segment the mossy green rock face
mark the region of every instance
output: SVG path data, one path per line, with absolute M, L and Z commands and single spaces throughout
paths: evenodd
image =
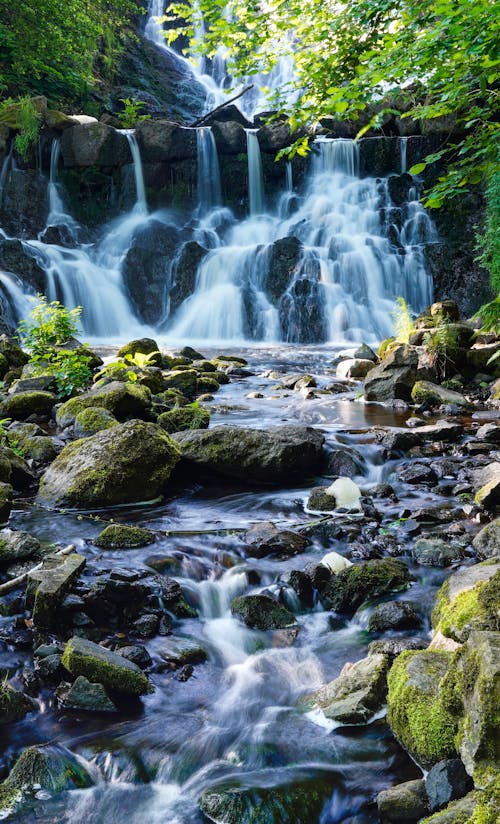
M 353 614 L 363 602 L 374 599 L 393 591 L 406 588 L 411 580 L 408 568 L 404 562 L 398 559 L 391 559 L 387 558 L 354 565 L 342 570 L 336 575 L 331 577 L 325 586 L 320 591 L 321 602 L 325 608 L 346 614 Z
M 442 404 L 454 404 L 465 407 L 469 405 L 465 398 L 459 393 L 453 390 L 447 389 L 442 386 L 426 381 L 417 381 L 414 386 L 411 393 L 411 397 L 414 403 L 420 404 L 427 403 L 431 405 L 438 406 Z
M 10 484 L 0 481 L 0 523 L 4 523 L 8 521 L 12 507 L 13 499 L 13 488 Z
M 333 681 L 318 690 L 306 698 L 303 702 L 308 706 L 321 709 L 326 717 L 347 724 L 365 723 L 376 711 L 380 710 L 385 701 L 387 690 L 387 681 L 386 677 L 389 664 L 389 657 L 376 654 L 367 657 L 351 665 Z
M 165 390 L 172 389 L 178 389 L 185 397 L 192 398 L 195 396 L 197 389 L 197 383 L 198 373 L 193 369 L 189 369 L 182 370 L 176 370 L 164 375 L 164 386 Z
M 487 790 L 481 791 L 477 790 L 470 792 L 462 798 L 452 802 L 444 809 L 420 821 L 420 824 L 498 824 L 498 811 L 500 807 L 500 779 L 490 785 Z
M 86 788 L 92 786 L 95 782 L 80 759 L 63 746 L 45 745 L 47 746 L 32 746 L 25 750 L 15 764 L 6 782 L 10 785 L 21 788 L 27 786 L 31 788 L 37 785 L 44 789 L 54 792 L 61 792 L 65 790 Z
M 401 743 L 425 769 L 443 759 L 456 755 L 455 739 L 458 723 L 456 715 L 447 709 L 440 694 L 440 685 L 447 673 L 452 657 L 451 653 L 427 650 L 404 652 L 396 658 L 388 675 L 388 721 L 395 735 Z
M 118 692 L 135 695 L 141 695 L 147 692 L 149 688 L 149 682 L 147 677 L 137 665 L 117 654 L 93 642 L 75 636 L 67 642 L 62 658 L 62 663 L 69 672 L 76 676 L 82 675 L 93 683 L 100 683 L 105 687 Z
M 146 529 L 118 524 L 112 524 L 105 528 L 93 542 L 97 546 L 104 549 L 110 549 L 121 548 L 123 549 L 143 547 L 154 543 L 155 539 L 155 534 Z
M 209 374 L 205 375 L 202 374 L 197 381 L 197 388 L 196 390 L 198 395 L 206 393 L 213 393 L 218 391 L 220 387 L 219 381 L 216 378 Z
M 138 353 L 142 355 L 151 355 L 158 352 L 158 356 L 150 361 L 161 367 L 162 363 L 162 357 L 157 342 L 153 339 L 143 338 L 133 340 L 125 344 L 118 350 L 117 357 L 119 358 L 123 358 L 127 355 L 131 355 L 133 356 Z
M 500 517 L 488 524 L 474 537 L 473 546 L 479 559 L 484 559 L 493 558 L 500 555 Z
M 65 556 L 49 555 L 44 560 L 41 568 L 32 570 L 29 574 L 26 595 L 26 601 L 28 608 L 32 608 L 32 617 L 35 625 L 48 628 L 57 624 L 58 620 L 57 612 L 66 594 L 85 566 L 86 558 L 76 553 Z
M 135 420 L 100 432 L 88 438 L 78 440 L 65 447 L 43 476 L 38 496 L 39 502 L 55 507 L 90 508 L 150 500 L 158 496 L 167 482 L 180 456 L 178 448 L 162 428 L 154 424 Z
M 58 689 L 57 694 L 58 701 L 64 709 L 71 709 L 82 710 L 90 712 L 116 712 L 117 708 L 108 696 L 102 684 L 96 683 L 92 683 L 83 676 L 78 676 L 70 687 L 63 691 Z
M 220 824 L 289 824 L 311 824 L 319 819 L 323 807 L 332 793 L 336 777 L 332 776 L 313 778 L 309 781 L 297 781 L 290 785 L 260 788 L 237 788 L 228 786 L 206 791 L 201 797 L 200 806 L 208 820 Z
M 324 437 L 316 429 L 300 426 L 282 426 L 271 428 L 266 431 L 233 426 L 220 426 L 205 430 L 193 430 L 175 434 L 174 438 L 181 448 L 183 459 L 209 471 L 237 478 L 249 483 L 255 482 L 276 484 L 298 478 L 302 480 L 320 470 L 322 464 Z
M 432 615 L 432 624 L 435 630 L 459 643 L 465 642 L 473 630 L 500 630 L 499 606 L 500 602 L 500 564 L 480 564 L 465 568 L 450 576 L 444 583 L 437 594 Z
M 231 604 L 231 611 L 233 615 L 239 618 L 249 627 L 253 629 L 268 630 L 290 627 L 296 624 L 295 616 L 287 609 L 272 598 L 263 594 L 249 595 L 239 596 L 234 599 Z
M 146 414 L 151 405 L 151 392 L 147 387 L 135 384 L 114 381 L 104 386 L 82 394 L 69 400 L 58 409 L 56 419 L 59 426 L 65 427 L 74 423 L 78 414 L 89 407 L 97 407 L 106 409 L 120 421 L 134 417 L 141 418 Z
M 5 397 L 0 404 L 0 417 L 3 418 L 7 417 L 16 420 L 24 420 L 34 414 L 44 416 L 50 414 L 52 408 L 56 402 L 56 398 L 52 393 L 40 391 L 30 391 L 28 392 L 21 392 Z
M 160 415 L 156 421 L 166 432 L 170 433 L 192 429 L 204 429 L 208 428 L 210 417 L 210 413 L 202 407 L 194 407 L 191 406 L 178 409 L 173 409 Z
M 36 710 L 36 704 L 29 697 L 18 691 L 5 685 L 0 685 L 0 724 L 3 724 L 17 721 L 23 718 L 29 712 Z
M 100 431 L 111 428 L 117 425 L 118 421 L 111 412 L 103 408 L 95 407 L 88 407 L 77 414 L 75 419 L 74 428 L 74 433 L 76 438 L 90 437 Z
M 29 361 L 29 355 L 23 351 L 15 339 L 11 338 L 6 335 L 0 335 L 0 353 L 8 362 L 9 369 L 15 369 L 23 366 Z

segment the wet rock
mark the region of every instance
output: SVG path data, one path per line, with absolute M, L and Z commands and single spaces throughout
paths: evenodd
M 142 669 L 148 668 L 152 663 L 152 659 L 146 648 L 140 645 L 134 645 L 130 646 L 122 647 L 116 650 L 117 653 L 128 660 L 131 661 Z
M 335 447 L 328 452 L 326 474 L 336 476 L 352 478 L 363 473 L 363 459 L 360 453 L 355 449 L 348 447 Z
M 89 437 L 100 431 L 116 426 L 118 422 L 112 413 L 103 408 L 97 407 L 88 407 L 79 412 L 75 417 L 74 428 L 74 432 L 75 438 L 80 438 Z
M 400 742 L 417 762 L 427 769 L 437 762 L 455 755 L 455 738 L 458 722 L 457 716 L 444 706 L 440 692 L 440 684 L 447 673 L 453 653 L 424 650 L 403 652 L 395 659 L 388 677 L 388 721 L 394 733 Z
M 402 451 L 407 451 L 413 447 L 424 443 L 428 441 L 446 441 L 457 442 L 461 437 L 464 431 L 463 425 L 456 423 L 451 423 L 447 421 L 438 421 L 436 424 L 419 427 L 410 431 L 406 430 L 392 430 L 386 433 L 382 439 L 382 444 L 387 450 Z
M 450 803 L 447 807 L 440 812 L 436 812 L 430 817 L 423 818 L 420 824 L 452 824 L 462 824 L 473 820 L 473 815 L 479 806 L 479 796 L 483 795 L 476 792 L 470 792 L 463 798 Z M 498 804 L 490 806 L 489 812 L 485 810 L 486 814 L 496 814 L 494 806 L 498 807 Z M 494 824 L 495 819 L 491 818 L 491 824 Z
M 177 409 L 173 409 L 158 416 L 157 422 L 167 433 L 171 433 L 194 429 L 204 429 L 208 428 L 210 420 L 210 414 L 208 410 L 200 406 L 189 407 Z M 197 384 L 199 389 L 199 380 Z
M 386 401 L 397 399 L 411 401 L 411 392 L 417 377 L 418 353 L 408 345 L 400 345 L 392 348 L 389 353 L 383 360 L 380 365 L 371 370 L 365 380 L 364 390 L 366 401 Z
M 310 577 L 304 572 L 300 570 L 292 570 L 283 577 L 283 581 L 294 590 L 297 595 L 302 606 L 306 608 L 311 608 L 314 603 L 314 593 L 312 583 Z
M 97 546 L 104 549 L 131 549 L 146 546 L 155 542 L 156 538 L 154 534 L 149 530 L 138 527 L 119 524 L 109 524 L 92 542 Z
M 180 241 L 180 232 L 176 226 L 152 219 L 136 228 L 130 247 L 126 253 L 122 266 L 124 284 L 139 318 L 143 323 L 153 326 L 159 322 L 164 313 L 165 291 L 165 277 Z
M 45 656 L 36 661 L 35 666 L 35 673 L 40 683 L 45 684 L 53 684 L 59 682 L 62 674 L 61 655 L 57 653 L 52 655 Z
M 163 641 L 160 652 L 162 659 L 176 667 L 181 667 L 187 664 L 194 665 L 204 663 L 208 658 L 207 650 L 193 639 L 183 638 L 176 638 Z
M 460 643 L 464 642 L 473 630 L 500 630 L 500 622 L 498 614 L 498 605 L 500 582 L 499 564 L 478 564 L 461 570 L 452 575 L 446 580 L 437 594 L 432 615 L 432 625 L 437 632 Z
M 198 373 L 193 369 L 172 370 L 168 375 L 164 375 L 164 386 L 166 390 L 171 389 L 178 389 L 186 398 L 193 398 L 196 394 L 198 382 Z
M 371 642 L 368 647 L 368 651 L 370 655 L 379 654 L 386 655 L 393 660 L 405 650 L 414 650 L 425 649 L 428 644 L 427 639 L 411 637 L 412 638 L 392 638 L 376 640 Z
M 118 381 L 113 381 L 106 385 L 95 388 L 63 403 L 57 411 L 56 419 L 59 427 L 65 427 L 74 423 L 77 415 L 84 410 L 90 407 L 97 407 L 105 409 L 120 421 L 130 418 L 141 418 L 146 415 L 151 405 L 151 393 L 147 387 Z
M 294 426 L 282 426 L 272 428 L 266 431 L 230 426 L 220 426 L 207 430 L 197 430 L 181 433 L 176 433 L 173 437 L 181 449 L 184 461 L 208 470 L 249 482 L 278 483 L 313 474 L 321 465 L 323 454 L 322 450 L 324 438 L 318 431 L 308 427 Z
M 332 551 L 326 554 L 321 560 L 320 565 L 327 568 L 331 574 L 335 575 L 341 571 L 352 566 L 352 562 L 338 553 Z
M 387 690 L 387 683 L 386 676 L 389 664 L 389 659 L 382 655 L 371 655 L 353 664 L 349 663 L 345 665 L 338 678 L 306 697 L 303 702 L 308 707 L 321 709 L 326 717 L 339 722 L 349 724 L 366 723 L 373 714 L 381 709 L 385 701 Z
M 109 126 L 98 122 L 93 123 L 81 123 L 65 130 L 61 140 L 61 151 L 65 168 L 76 167 L 86 167 L 101 166 L 108 167 L 125 165 L 131 161 L 129 145 L 125 135 Z
M 188 159 L 196 160 L 196 130 L 182 127 L 167 120 L 156 119 L 141 121 L 137 126 L 136 133 L 143 163 L 170 163 L 174 161 Z
M 395 630 L 416 629 L 421 626 L 421 620 L 412 605 L 405 601 L 390 601 L 379 605 L 374 609 L 369 619 L 368 628 L 369 632 L 382 632 L 388 630 Z
M 57 621 L 57 611 L 71 586 L 79 576 L 86 564 L 86 558 L 76 553 L 65 556 L 48 555 L 44 560 L 42 567 L 29 573 L 26 595 L 27 607 L 32 609 L 33 622 L 38 626 L 47 627 L 54 625 Z
M 472 477 L 473 487 L 476 492 L 475 497 L 475 501 L 486 509 L 493 510 L 500 504 L 500 462 L 494 461 L 487 466 L 473 472 Z
M 402 482 L 410 484 L 433 484 L 437 482 L 437 475 L 431 467 L 425 464 L 411 463 L 410 465 L 402 467 L 398 472 L 399 478 Z
M 442 404 L 452 404 L 461 407 L 466 407 L 471 404 L 459 393 L 428 381 L 417 381 L 412 390 L 411 397 L 414 402 L 420 405 L 425 404 L 432 406 L 438 406 Z
M 166 433 L 157 425 L 136 420 L 99 432 L 94 436 L 76 441 L 65 447 L 43 476 L 38 495 L 39 501 L 54 507 L 65 506 L 83 508 L 149 500 L 158 496 L 170 478 L 173 469 L 179 459 L 179 450 Z
M 134 622 L 133 626 L 136 634 L 143 638 L 152 638 L 158 631 L 160 620 L 158 616 L 153 614 L 151 615 L 144 615 Z
M 303 552 L 311 542 L 301 534 L 288 530 L 279 530 L 272 522 L 264 522 L 253 525 L 244 535 L 244 541 L 248 548 L 248 553 L 254 557 L 266 557 L 267 555 L 276 554 L 288 557 Z
M 353 358 L 373 361 L 375 364 L 377 360 L 377 356 L 373 349 L 365 343 L 363 343 L 353 352 Z
M 21 719 L 28 713 L 38 708 L 35 702 L 23 693 L 10 687 L 5 682 L 0 685 L 0 725 L 17 721 Z
M 460 759 L 449 759 L 440 762 L 432 767 L 426 776 L 425 781 L 426 790 L 429 801 L 429 807 L 431 812 L 435 812 L 443 807 L 453 800 L 461 798 L 473 789 L 473 783 Z
M 500 518 L 498 518 L 484 527 L 475 537 L 472 543 L 478 557 L 481 560 L 492 558 L 500 555 Z
M 138 666 L 119 655 L 93 642 L 75 636 L 67 642 L 62 659 L 63 666 L 74 676 L 84 675 L 92 683 L 96 682 L 115 691 L 135 695 L 141 695 L 149 690 L 149 681 Z
M 267 630 L 290 627 L 296 624 L 295 616 L 287 609 L 272 598 L 263 594 L 251 595 L 239 596 L 234 599 L 231 604 L 231 612 L 248 626 L 252 629 Z
M 56 696 L 59 704 L 63 709 L 70 710 L 81 710 L 91 712 L 116 712 L 117 708 L 108 696 L 102 684 L 98 683 L 91 683 L 88 679 L 83 676 L 78 676 L 75 680 L 72 685 L 67 688 L 59 688 L 56 692 Z
M 444 567 L 448 566 L 456 561 L 461 560 L 464 556 L 464 550 L 459 546 L 452 544 L 448 541 L 437 538 L 421 538 L 416 543 L 412 551 L 413 557 L 418 564 L 429 566 Z
M 316 487 L 311 490 L 307 502 L 307 509 L 316 512 L 333 512 L 337 507 L 336 499 L 333 495 L 329 493 L 329 486 L 323 486 L 319 487 Z
M 381 824 L 403 824 L 420 821 L 429 811 L 429 805 L 426 790 L 426 785 L 424 779 L 416 779 L 395 786 L 379 793 L 376 800 Z
M 400 559 L 381 559 L 353 565 L 329 579 L 325 586 L 321 588 L 320 593 L 321 602 L 325 608 L 338 612 L 352 615 L 363 602 L 385 595 L 392 591 L 406 588 L 410 582 L 410 574 L 406 565 Z
M 488 423 L 479 427 L 474 436 L 480 441 L 481 441 L 493 444 L 500 444 L 500 427 L 496 424 L 492 423 Z
M 13 487 L 9 484 L 4 482 L 0 482 L 0 523 L 4 523 L 8 521 L 12 507 L 13 501 Z M 0 544 L 0 564 L 1 562 L 1 543 Z M 1 542 L 1 536 L 0 541 Z
M 277 302 L 287 289 L 292 281 L 297 270 L 297 266 L 301 258 L 303 249 L 301 241 L 293 236 L 281 238 L 272 244 L 269 263 L 269 267 L 266 286 L 266 292 Z
M 0 416 L 17 420 L 24 420 L 32 415 L 37 415 L 44 416 L 49 415 L 56 401 L 56 397 L 52 393 L 39 391 L 30 391 L 28 392 L 21 392 L 5 397 L 0 403 Z
M 0 530 L 0 564 L 12 563 L 39 555 L 41 551 L 41 547 L 40 543 L 37 539 L 25 532 L 8 529 Z
M 336 377 L 340 379 L 348 379 L 359 380 L 365 378 L 371 370 L 375 369 L 375 364 L 371 359 L 353 358 L 344 360 L 337 366 Z

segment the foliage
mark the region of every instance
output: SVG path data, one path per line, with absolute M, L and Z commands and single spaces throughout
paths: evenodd
M 11 422 L 11 418 L 4 418 L 0 420 L 0 446 L 8 446 L 9 444 L 8 437 L 8 433 L 6 427 Z
M 498 295 L 500 291 L 500 170 L 490 176 L 486 190 L 486 225 L 484 233 L 479 238 L 479 249 L 482 253 L 477 260 L 489 271 L 491 286 Z
M 92 372 L 89 365 L 91 361 L 91 357 L 81 350 L 53 349 L 49 347 L 44 354 L 32 354 L 29 363 L 34 366 L 34 374 L 54 375 L 54 379 L 59 399 L 66 399 L 72 396 L 77 392 L 88 387 L 92 380 Z
M 124 45 L 127 25 L 138 9 L 134 0 L 94 0 L 83 4 L 80 0 L 31 0 L 27 3 L 0 0 L 0 92 L 45 94 L 53 100 L 84 99 L 101 80 L 112 75 L 116 59 Z
M 393 311 L 393 315 L 395 328 L 395 339 L 399 342 L 408 344 L 412 333 L 414 332 L 414 325 L 408 305 L 403 297 L 398 297 Z
M 435 368 L 440 380 L 445 379 L 450 368 L 456 368 L 455 359 L 459 350 L 458 341 L 458 332 L 454 326 L 442 320 L 433 329 L 425 333 L 423 340 L 423 344 L 426 349 L 432 364 Z
M 499 141 L 498 106 L 500 66 L 497 5 L 489 0 L 340 0 L 334 4 L 323 0 L 270 0 L 266 4 L 236 0 L 200 0 L 194 5 L 184 2 L 171 4 L 166 19 L 174 27 L 166 34 L 171 42 L 182 33 L 191 37 L 191 48 L 212 58 L 222 43 L 228 62 L 228 71 L 236 80 L 271 71 L 282 57 L 294 58 L 295 77 L 269 101 L 269 108 L 291 114 L 291 126 L 309 125 L 328 114 L 337 119 L 358 119 L 359 136 L 380 125 L 388 111 L 403 110 L 403 117 L 419 120 L 422 124 L 440 118 L 449 118 L 449 131 L 460 135 L 453 146 L 444 146 L 426 159 L 427 163 L 440 159 L 446 160 L 447 172 L 437 180 L 426 204 L 438 208 L 446 196 L 453 196 L 481 180 L 491 163 L 498 169 L 497 149 Z M 204 18 L 205 36 L 200 40 L 199 14 Z
M 475 318 L 479 319 L 481 323 L 481 332 L 488 333 L 492 333 L 500 335 L 500 294 L 494 300 L 482 306 L 475 315 Z
M 118 115 L 122 128 L 134 128 L 137 123 L 138 122 L 150 119 L 150 115 L 140 113 L 142 109 L 146 106 L 145 102 L 140 100 L 133 100 L 130 98 L 120 98 L 120 102 L 123 103 L 123 110 Z
M 24 96 L 19 99 L 15 105 L 16 106 L 18 123 L 20 130 L 15 139 L 15 146 L 21 157 L 26 157 L 31 148 L 36 144 L 41 121 L 41 116 L 34 106 L 30 96 Z M 10 98 L 5 102 L 8 107 L 12 105 L 13 101 Z M 4 104 L 1 108 L 6 108 Z
M 148 366 L 152 366 L 156 365 L 156 357 L 161 353 L 157 350 L 148 354 L 145 354 L 138 352 L 134 354 L 129 353 L 124 356 L 124 360 L 129 362 L 134 365 L 142 369 Z

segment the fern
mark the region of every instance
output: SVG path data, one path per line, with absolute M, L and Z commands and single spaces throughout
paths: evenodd
M 494 300 L 482 306 L 478 311 L 474 317 L 481 322 L 481 329 L 478 331 L 485 333 L 492 333 L 500 336 L 500 293 Z
M 433 330 L 425 333 L 423 339 L 423 344 L 426 349 L 432 364 L 435 368 L 439 378 L 443 381 L 450 367 L 456 368 L 455 361 L 459 347 L 458 342 L 458 331 L 450 325 L 442 321 L 437 324 Z
M 408 305 L 406 301 L 403 297 L 398 297 L 393 311 L 393 315 L 395 328 L 395 339 L 399 342 L 408 344 L 411 336 L 415 330 L 414 323 L 412 319 Z

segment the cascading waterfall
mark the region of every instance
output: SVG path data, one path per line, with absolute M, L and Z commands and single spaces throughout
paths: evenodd
M 261 154 L 256 130 L 246 129 L 248 165 L 249 197 L 249 206 L 251 215 L 257 215 L 261 214 L 265 211 L 264 190 L 264 185 Z
M 126 137 L 129 145 L 133 162 L 133 166 L 136 192 L 136 200 L 135 211 L 142 214 L 147 214 L 147 206 L 146 193 L 141 158 L 139 148 L 134 131 L 129 130 L 125 130 Z
M 14 143 L 12 141 L 9 151 L 4 158 L 0 172 L 0 207 L 3 199 L 3 192 L 6 180 L 11 166 Z
M 0 270 L 0 297 L 2 300 L 3 317 L 15 328 L 22 319 L 26 318 L 33 307 L 33 299 L 34 295 L 30 296 L 21 280 L 13 275 Z
M 400 170 L 401 174 L 407 173 L 407 149 L 408 137 L 402 137 L 399 139 L 400 151 Z
M 48 227 L 54 226 L 65 227 L 73 240 L 76 240 L 79 228 L 77 222 L 65 210 L 62 198 L 60 194 L 57 179 L 58 166 L 60 157 L 60 139 L 54 139 L 51 146 L 50 169 L 50 173 L 48 190 L 49 200 L 49 212 L 46 225 Z
M 198 197 L 200 214 L 205 214 L 212 209 L 221 205 L 221 188 L 219 166 L 216 145 L 211 127 L 201 127 L 197 129 L 197 171 Z

